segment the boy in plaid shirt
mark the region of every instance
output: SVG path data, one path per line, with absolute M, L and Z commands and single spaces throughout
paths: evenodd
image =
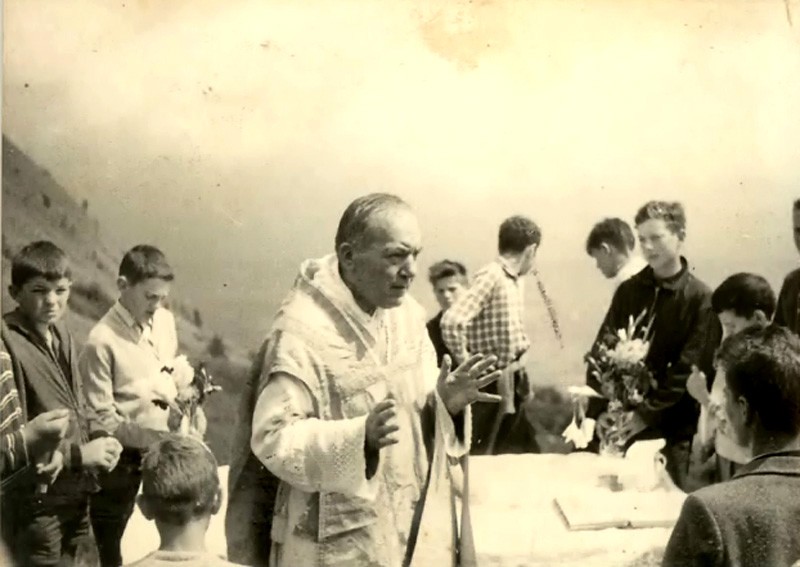
M 531 395 L 531 387 L 521 359 L 531 345 L 523 326 L 523 276 L 533 272 L 535 255 L 541 240 L 541 231 L 534 221 L 522 216 L 512 216 L 500 225 L 498 248 L 500 256 L 477 273 L 470 287 L 443 315 L 441 325 L 444 341 L 455 360 L 455 364 L 460 364 L 472 354 L 495 355 L 498 360 L 496 367 L 505 371 L 502 379 L 488 386 L 485 391 L 489 393 L 501 393 L 503 400 L 500 408 L 494 405 L 479 403 L 474 404 L 472 412 L 472 454 L 485 454 L 539 452 L 534 433 L 519 409 L 521 405 Z

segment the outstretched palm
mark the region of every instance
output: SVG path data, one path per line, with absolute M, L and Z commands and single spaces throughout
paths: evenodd
M 490 402 L 501 402 L 501 396 L 479 391 L 484 387 L 496 381 L 501 375 L 501 370 L 495 370 L 487 374 L 485 373 L 498 361 L 495 356 L 485 356 L 478 354 L 471 356 L 451 372 L 451 358 L 446 355 L 443 359 L 437 384 L 437 391 L 449 413 L 455 415 L 461 412 L 470 404 L 477 401 Z

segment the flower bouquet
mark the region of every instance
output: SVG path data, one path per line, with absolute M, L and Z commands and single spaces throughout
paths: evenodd
M 600 416 L 596 425 L 601 454 L 623 456 L 628 438 L 622 433 L 632 416 L 631 412 L 643 403 L 651 390 L 657 386 L 650 370 L 645 363 L 652 337 L 653 316 L 643 325 L 646 314 L 646 309 L 635 319 L 631 315 L 627 328 L 607 332 L 586 357 L 591 373 L 598 381 L 602 394 L 609 402 L 607 412 Z
M 169 406 L 169 413 L 168 426 L 170 431 L 202 437 L 205 433 L 206 423 L 202 407 L 208 396 L 213 393 L 223 389 L 214 383 L 212 377 L 206 370 L 204 366 L 192 367 L 185 355 L 180 355 L 161 369 L 161 373 L 169 375 L 174 382 L 177 393 L 173 401 Z

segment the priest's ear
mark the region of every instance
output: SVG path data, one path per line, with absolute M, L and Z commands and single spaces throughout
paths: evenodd
M 340 243 L 336 248 L 337 257 L 340 267 L 344 270 L 350 271 L 354 269 L 357 255 L 362 249 L 361 243 L 357 241 L 355 242 L 346 241 Z

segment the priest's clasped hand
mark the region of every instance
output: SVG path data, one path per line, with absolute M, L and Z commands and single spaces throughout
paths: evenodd
M 497 357 L 493 355 L 489 356 L 474 354 L 467 359 L 455 369 L 451 371 L 451 359 L 448 355 L 444 356 L 437 385 L 437 391 L 450 415 L 456 415 L 462 412 L 470 404 L 477 401 L 499 403 L 502 399 L 500 395 L 481 392 L 480 390 L 500 378 L 502 371 L 496 370 L 489 372 L 497 361 Z

